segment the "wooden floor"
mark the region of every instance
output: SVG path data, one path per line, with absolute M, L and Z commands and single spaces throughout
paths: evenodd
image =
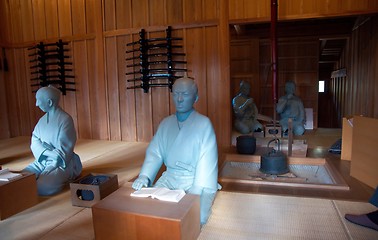
M 4 220 L 0 221 L 0 239 L 94 239 L 94 234 L 90 208 L 85 208 L 72 206 L 69 186 L 62 193 L 49 197 L 40 197 L 37 205 Z M 340 160 L 340 155 L 328 153 L 328 149 L 341 135 L 341 129 L 318 129 L 313 131 L 308 131 L 301 138 L 306 139 L 308 146 L 308 152 L 310 156 L 325 157 L 327 161 L 336 168 L 350 187 L 350 191 L 302 189 L 286 187 L 255 186 L 248 184 L 234 184 L 228 183 L 222 185 L 222 191 L 253 193 L 260 193 L 278 195 L 301 196 L 316 198 L 323 198 L 367 202 L 374 192 L 372 188 L 349 176 L 350 161 Z M 130 181 L 138 174 L 144 159 L 147 143 L 133 143 L 117 141 L 85 140 L 78 140 L 75 150 L 81 158 L 84 167 L 83 174 L 92 173 L 110 173 L 117 174 L 120 186 L 130 185 Z M 0 141 L 0 166 L 16 171 L 21 170 L 34 160 L 30 150 L 30 137 L 19 137 Z

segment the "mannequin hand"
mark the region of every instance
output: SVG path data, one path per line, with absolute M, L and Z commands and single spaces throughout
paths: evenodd
M 132 185 L 132 188 L 136 190 L 140 190 L 143 187 L 148 187 L 149 181 L 148 177 L 144 175 L 140 175 L 134 182 Z

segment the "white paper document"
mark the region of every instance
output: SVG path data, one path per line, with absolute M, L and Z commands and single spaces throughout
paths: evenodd
M 171 190 L 167 188 L 143 188 L 130 194 L 130 196 L 135 197 L 149 197 L 163 201 L 175 202 L 179 202 L 185 195 L 185 191 L 183 190 Z
M 22 177 L 22 174 L 16 173 L 11 172 L 9 169 L 3 169 L 1 170 L 0 171 L 0 181 L 8 181 Z

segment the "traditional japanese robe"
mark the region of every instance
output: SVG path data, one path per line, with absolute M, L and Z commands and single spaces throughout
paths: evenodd
M 200 194 L 201 224 L 205 224 L 210 214 L 211 208 L 216 192 L 220 187 L 217 182 L 218 174 L 218 158 L 216 138 L 212 125 L 209 119 L 194 110 L 185 121 L 179 124 L 176 115 L 172 115 L 164 119 L 159 126 L 155 135 L 147 148 L 145 160 L 141 170 L 140 175 L 144 175 L 148 177 L 150 182 L 154 182 L 157 174 L 163 163 L 166 167 L 166 170 L 158 180 L 155 185 L 157 187 L 166 187 L 170 189 L 182 189 L 189 193 Z
M 285 132 L 288 128 L 288 121 L 290 117 L 292 120 L 293 131 L 294 135 L 303 135 L 305 128 L 304 129 L 305 119 L 306 119 L 304 106 L 302 100 L 298 97 L 294 95 L 290 98 L 288 98 L 286 94 L 280 98 L 277 105 L 277 111 L 280 115 L 280 120 L 279 122 L 282 127 L 282 130 Z
M 79 156 L 73 151 L 77 139 L 74 125 L 72 117 L 60 108 L 58 107 L 53 115 L 47 113 L 41 117 L 34 129 L 31 141 L 31 150 L 36 160 L 23 170 L 35 173 L 37 177 L 37 183 L 38 193 L 41 195 L 51 195 L 61 191 L 64 186 L 67 182 L 76 178 L 79 176 L 82 170 L 82 165 Z M 50 158 L 43 154 L 48 150 L 50 150 L 57 154 L 57 158 Z

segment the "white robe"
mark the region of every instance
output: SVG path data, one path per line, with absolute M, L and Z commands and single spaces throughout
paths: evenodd
M 163 163 L 166 167 L 166 170 L 156 183 L 155 186 L 163 186 L 172 189 L 182 189 L 187 192 L 201 195 L 201 224 L 205 223 L 210 213 L 211 207 L 216 191 L 219 189 L 217 180 L 218 176 L 218 158 L 216 138 L 212 125 L 209 119 L 195 111 L 193 111 L 180 127 L 176 115 L 172 115 L 164 119 L 159 126 L 158 130 L 147 148 L 145 160 L 141 170 L 140 175 L 144 175 L 148 177 L 150 182 L 154 182 L 157 174 Z
M 82 165 L 79 156 L 73 152 L 77 140 L 76 133 L 72 117 L 60 108 L 58 107 L 53 116 L 48 113 L 41 117 L 35 127 L 32 135 L 31 144 L 31 150 L 36 160 L 23 170 L 35 173 L 37 177 L 37 184 L 39 195 L 50 195 L 59 192 L 69 180 L 73 180 L 79 176 L 82 170 Z M 51 146 L 53 150 L 58 156 L 57 168 L 55 166 L 55 159 L 51 159 L 43 154 L 48 148 L 45 143 Z

